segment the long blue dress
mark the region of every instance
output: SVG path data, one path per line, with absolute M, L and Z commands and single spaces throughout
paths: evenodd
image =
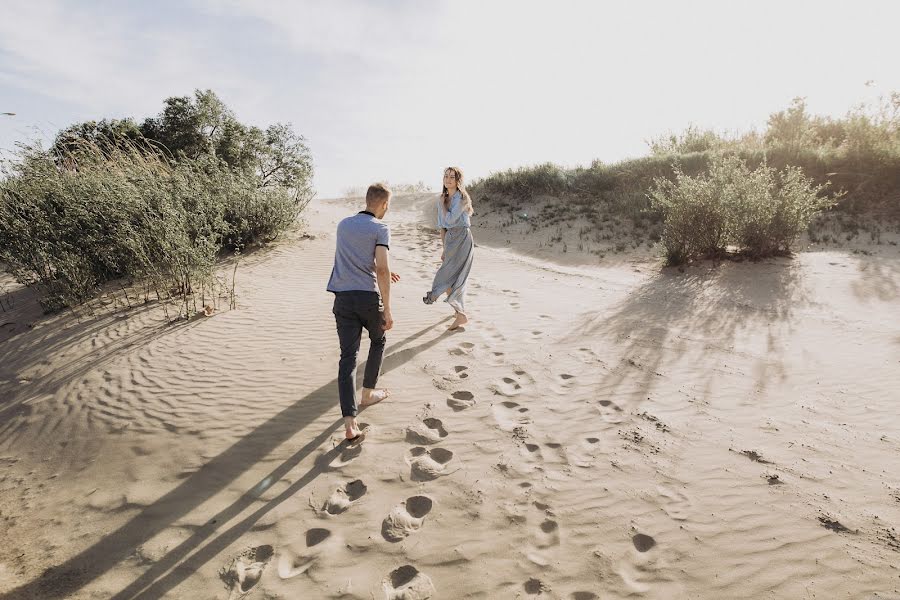
M 470 218 L 461 194 L 458 190 L 451 199 L 449 211 L 444 206 L 443 200 L 438 202 L 438 227 L 446 230 L 444 245 L 444 261 L 434 277 L 431 291 L 423 299 L 427 305 L 436 301 L 438 297 L 449 289 L 450 291 L 445 300 L 457 312 L 465 314 L 465 298 L 468 278 L 472 267 L 474 255 L 474 240 L 471 233 Z

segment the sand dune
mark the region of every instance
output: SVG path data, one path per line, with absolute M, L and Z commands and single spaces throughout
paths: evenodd
M 395 198 L 391 209 L 393 267 L 403 278 L 394 289 L 395 329 L 389 333 L 383 380 L 394 396 L 361 414 L 370 434 L 360 447 L 342 445 L 335 379 L 338 348 L 326 285 L 333 255 L 333 225 L 357 206 L 346 200 L 322 202 L 310 210 L 308 232 L 246 257 L 238 272 L 238 308 L 186 323 L 167 324 L 159 306 L 40 317 L 29 294 L 1 281 L 16 297 L 15 307 L 1 314 L 0 391 L 0 598 L 561 598 L 900 598 L 900 424 L 895 397 L 900 386 L 900 258 L 894 248 L 872 256 L 830 250 L 757 263 L 708 263 L 670 272 L 642 254 L 603 266 L 531 251 L 523 237 L 508 245 L 488 230 L 476 230 L 477 254 L 469 291 L 473 322 L 459 332 L 445 332 L 451 312 L 443 303 L 427 307 L 420 301 L 439 262 L 438 238 L 428 227 L 427 194 Z

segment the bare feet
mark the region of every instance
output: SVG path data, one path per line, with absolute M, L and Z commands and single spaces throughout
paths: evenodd
M 347 436 L 350 434 L 345 434 L 345 438 L 346 443 L 350 446 L 355 446 L 363 442 L 366 436 L 366 430 L 361 430 L 351 437 Z
M 386 389 L 373 389 L 363 388 L 362 395 L 362 399 L 360 403 L 360 408 L 364 408 L 376 404 L 390 396 L 390 392 Z
M 365 431 L 361 429 L 358 422 L 355 417 L 344 417 L 345 427 L 345 441 L 352 445 L 357 444 L 363 440 L 365 436 Z
M 461 313 L 456 313 L 456 317 L 452 324 L 448 328 L 448 330 L 452 331 L 457 329 L 468 322 L 468 319 L 465 314 Z

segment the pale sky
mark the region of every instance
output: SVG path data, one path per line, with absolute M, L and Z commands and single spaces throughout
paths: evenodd
M 379 179 L 402 184 L 423 180 L 438 190 L 444 166 L 460 165 L 469 180 L 506 168 L 552 161 L 569 167 L 599 159 L 609 162 L 647 154 L 646 139 L 691 125 L 723 131 L 762 129 L 769 114 L 787 107 L 793 97 L 805 96 L 812 113 L 840 116 L 856 104 L 900 89 L 900 1 L 652 1 L 408 0 L 373 2 L 330 0 L 200 0 L 126 1 L 0 0 L 0 111 L 17 115 L 0 117 L 0 150 L 26 139 L 48 140 L 60 129 L 79 120 L 132 117 L 140 121 L 159 112 L 165 97 L 190 94 L 197 88 L 214 90 L 243 122 L 262 126 L 287 121 L 306 138 L 314 155 L 318 195 L 325 198 Z

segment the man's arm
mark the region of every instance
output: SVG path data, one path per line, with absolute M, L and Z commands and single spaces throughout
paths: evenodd
M 393 320 L 390 305 L 391 274 L 388 255 L 388 248 L 382 245 L 378 245 L 375 249 L 376 277 L 382 300 L 384 310 L 385 330 L 390 330 L 393 325 Z

